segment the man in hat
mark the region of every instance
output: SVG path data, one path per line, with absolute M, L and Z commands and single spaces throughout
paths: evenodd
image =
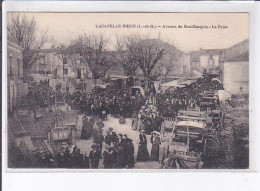
M 94 144 L 91 146 L 92 150 L 90 152 L 89 156 L 91 167 L 91 168 L 96 169 L 97 169 L 99 164 L 100 154 L 98 150 L 97 149 L 97 145 Z
M 106 131 L 107 135 L 105 137 L 105 143 L 108 145 L 110 145 L 112 141 L 113 137 L 112 139 L 112 135 L 111 131 L 108 130 Z
M 152 145 L 151 154 L 151 160 L 154 161 L 159 161 L 159 150 L 161 142 L 160 133 L 156 131 L 154 131 L 152 132 L 151 141 Z
M 126 153 L 126 160 L 127 168 L 134 168 L 134 163 L 135 165 L 134 158 L 134 149 L 133 140 L 129 138 L 127 138 Z
M 103 164 L 105 169 L 113 169 L 115 164 L 116 160 L 117 157 L 115 151 L 114 153 L 113 147 L 112 149 L 109 145 L 105 145 L 105 149 L 103 153 L 103 157 L 104 159 Z
M 101 134 L 103 133 L 97 132 L 93 135 L 93 144 L 94 142 L 97 146 L 97 149 L 100 153 L 101 156 L 102 149 L 104 138 L 105 137 Z
M 92 134 L 93 128 L 92 124 L 89 122 L 86 116 L 84 116 L 82 120 L 83 120 L 83 122 L 81 136 L 82 139 L 88 139 L 90 138 Z
M 117 158 L 115 166 L 115 168 L 120 168 L 118 169 L 124 168 L 126 167 L 126 163 L 127 159 L 125 148 L 124 149 L 123 145 L 119 145 L 118 147 L 117 154 Z
M 118 147 L 122 145 L 123 137 L 123 135 L 122 134 L 118 134 L 118 146 L 117 144 Z
M 107 130 L 107 134 L 105 138 L 105 143 L 109 145 L 111 145 L 111 143 L 115 143 L 114 144 L 118 142 L 118 140 L 117 136 L 115 132 L 113 132 L 113 128 L 110 127 L 108 131 Z

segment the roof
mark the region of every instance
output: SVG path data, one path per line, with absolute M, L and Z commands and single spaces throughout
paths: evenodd
M 218 55 L 222 54 L 223 50 L 224 49 L 200 49 L 201 56 L 202 55 Z
M 110 78 L 117 79 L 126 79 L 131 77 L 132 76 L 128 76 L 114 75 L 110 75 Z
M 137 44 L 142 46 L 143 44 L 143 46 L 152 45 L 158 45 L 163 46 L 161 45 L 167 46 L 171 46 L 171 45 L 159 39 L 143 39 L 145 40 L 140 40 Z
M 191 54 L 191 62 L 200 62 L 200 56 L 205 55 L 212 55 L 210 56 L 217 55 L 221 55 L 223 53 L 223 49 L 201 49 L 197 51 L 193 51 L 189 54 Z
M 186 126 L 200 128 L 205 128 L 205 124 L 203 122 L 199 122 L 187 121 L 181 121 L 177 123 L 177 126 Z
M 22 51 L 23 49 L 23 48 L 19 46 L 15 43 L 8 41 L 7 44 L 8 46 L 16 49 Z
M 186 81 L 183 82 L 179 84 L 181 85 L 189 85 L 195 82 L 197 80 L 188 80 Z
M 179 80 L 175 80 L 173 81 L 172 81 L 165 83 L 160 86 L 165 87 L 184 87 L 184 86 L 179 84 L 179 82 L 178 84 Z
M 248 62 L 249 60 L 249 40 L 247 39 L 225 50 L 223 56 L 222 55 L 222 60 L 225 62 Z

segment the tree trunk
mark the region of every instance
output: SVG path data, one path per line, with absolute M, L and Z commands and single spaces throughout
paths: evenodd
M 148 88 L 149 80 L 147 76 L 145 76 L 145 80 L 144 84 L 145 82 L 145 87 L 144 88 L 145 92 L 148 92 Z

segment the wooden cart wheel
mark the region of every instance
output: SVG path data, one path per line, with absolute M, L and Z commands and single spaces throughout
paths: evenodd
M 218 154 L 218 153 L 220 146 L 219 140 L 216 137 L 212 136 L 207 136 L 204 141 L 204 155 L 207 156 L 217 156 Z

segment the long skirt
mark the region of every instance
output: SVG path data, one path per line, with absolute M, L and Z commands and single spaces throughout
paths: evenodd
M 132 122 L 132 128 L 133 130 L 137 130 L 138 122 L 138 120 L 134 118 Z
M 134 158 L 134 154 L 130 154 L 128 155 L 127 164 L 128 168 L 134 168 L 135 164 Z
M 154 144 L 152 145 L 151 156 L 151 160 L 154 161 L 159 161 L 159 144 Z
M 149 152 L 148 154 L 147 144 L 140 144 L 138 150 L 137 157 L 136 161 L 143 162 L 149 161 L 150 159 Z

